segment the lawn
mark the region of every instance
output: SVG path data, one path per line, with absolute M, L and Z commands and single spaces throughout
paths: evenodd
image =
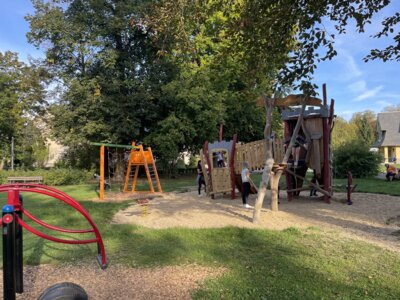
M 396 180 L 389 182 L 384 179 L 374 178 L 365 178 L 353 179 L 353 185 L 357 184 L 355 192 L 359 192 L 372 193 L 392 195 L 396 196 L 400 196 L 400 180 Z M 334 191 L 341 192 L 346 192 L 345 190 L 347 183 L 347 179 L 334 179 L 333 185 Z
M 385 299 L 400 299 L 400 255 L 369 244 L 348 239 L 339 238 L 333 233 L 322 232 L 317 228 L 302 230 L 291 228 L 283 231 L 261 230 L 230 227 L 219 229 L 169 229 L 157 230 L 131 225 L 120 225 L 111 223 L 112 216 L 119 210 L 127 206 L 129 202 L 119 203 L 83 201 L 96 195 L 92 185 L 62 187 L 61 189 L 79 200 L 89 212 L 97 224 L 103 236 L 110 264 L 121 264 L 132 267 L 148 267 L 189 264 L 195 263 L 206 266 L 225 267 L 228 271 L 220 278 L 208 280 L 193 292 L 193 299 Z M 24 231 L 24 263 L 34 265 L 47 263 L 54 264 L 74 264 L 78 262 L 84 263 L 96 259 L 96 245 L 66 245 L 49 242 Z M 25 194 L 25 208 L 45 221 L 58 226 L 73 228 L 87 228 L 85 220 L 64 204 L 42 196 Z M 194 177 L 161 181 L 165 190 L 184 189 L 194 184 Z M 359 188 L 364 188 L 375 181 L 361 183 Z M 388 183 L 383 181 L 382 190 L 388 189 Z M 59 237 L 68 238 L 67 234 L 55 234 Z M 5 203 L 4 193 L 1 198 Z

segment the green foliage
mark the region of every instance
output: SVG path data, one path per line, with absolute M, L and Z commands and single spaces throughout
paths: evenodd
M 214 0 L 210 1 L 121 1 L 111 0 L 104 3 L 90 0 L 33 0 L 34 13 L 26 17 L 30 24 L 29 41 L 38 47 L 46 45 L 46 66 L 62 87 L 59 100 L 50 107 L 53 115 L 52 129 L 56 138 L 68 147 L 75 148 L 88 141 L 97 141 L 127 144 L 133 140 L 144 141 L 151 145 L 164 164 L 173 164 L 180 152 L 187 150 L 196 153 L 205 140 L 217 140 L 219 123 L 225 125 L 224 138 L 229 139 L 235 132 L 243 142 L 262 138 L 264 127 L 264 110 L 255 105 L 255 99 L 262 94 L 269 95 L 278 89 L 298 84 L 305 93 L 313 93 L 312 76 L 318 62 L 335 57 L 334 34 L 326 32 L 323 21 L 329 19 L 338 33 L 344 33 L 348 23 L 352 18 L 360 32 L 375 13 L 387 5 L 388 1 L 362 0 L 355 3 L 347 0 L 301 1 L 284 0 L 280 1 L 247 0 L 241 1 Z M 273 128 L 279 134 L 281 130 L 279 119 L 274 118 Z M 398 23 L 397 19 L 389 19 L 385 30 Z M 369 133 L 362 129 L 368 135 L 364 138 L 370 139 Z
M 69 1 L 64 5 L 58 1 L 34 1 L 35 13 L 26 17 L 32 28 L 27 38 L 38 47 L 44 43 L 48 46 L 46 51 L 48 68 L 56 78 L 62 78 L 63 91 L 60 101 L 51 106 L 53 132 L 58 140 L 72 148 L 76 148 L 86 141 L 103 141 L 124 144 L 134 140 L 144 141 L 153 148 L 156 154 L 166 164 L 175 161 L 179 152 L 186 150 L 197 152 L 205 140 L 217 140 L 219 123 L 225 124 L 225 138 L 230 139 L 235 132 L 243 142 L 261 138 L 264 125 L 263 108 L 256 107 L 254 99 L 265 86 L 269 72 L 265 60 L 261 63 L 251 57 L 251 64 L 241 56 L 230 55 L 228 47 L 233 42 L 226 31 L 235 13 L 227 3 L 221 6 L 216 2 L 203 3 L 206 11 L 184 20 L 195 45 L 191 53 L 184 52 L 152 21 L 158 17 L 157 2 L 111 1 L 109 5 L 98 5 L 92 1 Z
M 47 78 L 47 73 L 33 62 L 28 65 L 19 61 L 16 53 L 8 51 L 4 53 L 0 53 L 0 155 L 0 161 L 5 160 L 10 161 L 10 151 L 11 137 L 15 137 L 15 161 L 17 165 L 29 168 L 36 166 L 42 166 L 46 157 L 46 149 L 42 130 L 38 128 L 38 120 L 45 107 L 45 93 L 44 88 Z
M 93 179 L 93 172 L 79 169 L 65 168 L 54 168 L 49 170 L 40 169 L 29 171 L 18 170 L 12 171 L 8 171 L 0 170 L 0 181 L 2 184 L 7 183 L 7 177 L 30 176 L 43 176 L 43 183 L 47 185 L 56 186 L 62 185 L 81 184 L 87 183 L 89 180 Z
M 357 133 L 357 129 L 355 124 L 347 122 L 347 121 L 340 117 L 339 117 L 335 119 L 334 124 L 334 128 L 332 132 L 332 136 L 331 138 L 332 140 L 331 147 L 333 151 L 334 152 L 345 145 L 346 144 L 350 143 L 353 141 L 359 140 L 359 137 Z
M 360 140 L 364 143 L 370 147 L 375 142 L 377 137 L 376 132 L 376 114 L 369 110 L 353 114 L 351 121 L 350 119 L 350 124 L 354 124 L 357 129 L 357 135 Z
M 383 160 L 382 156 L 378 153 L 369 151 L 369 146 L 362 142 L 358 141 L 354 141 L 345 144 L 337 149 L 334 153 L 334 163 L 333 161 L 335 175 L 340 178 L 346 177 L 348 171 L 352 171 L 353 177 L 358 178 L 373 176 L 377 174 L 379 170 L 379 165 Z
M 395 184 L 391 184 L 391 182 L 388 182 L 385 177 L 378 178 L 374 177 L 364 178 L 358 178 L 353 181 L 353 185 L 357 184 L 355 192 L 370 193 L 391 195 L 396 196 L 400 196 L 400 185 L 396 180 Z M 334 181 L 334 190 L 338 192 L 344 192 L 346 188 L 347 183 L 347 179 L 335 178 Z M 382 171 L 386 173 L 384 166 Z

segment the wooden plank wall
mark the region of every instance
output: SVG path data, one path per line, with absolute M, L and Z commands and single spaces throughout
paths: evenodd
M 241 173 L 243 161 L 247 161 L 250 171 L 258 170 L 264 168 L 266 155 L 266 140 L 261 140 L 257 141 L 244 144 L 236 144 L 235 163 L 235 173 L 237 174 Z M 284 144 L 283 139 L 279 138 L 275 138 L 273 145 L 273 154 L 275 162 L 278 163 L 282 162 L 284 155 Z
M 275 163 L 281 163 L 283 160 L 285 153 L 284 145 L 284 141 L 283 138 L 275 138 L 274 142 L 273 143 L 273 155 Z
M 231 183 L 230 171 L 228 167 L 225 167 L 221 168 L 214 168 L 212 171 L 212 193 L 216 193 L 229 192 L 232 190 Z

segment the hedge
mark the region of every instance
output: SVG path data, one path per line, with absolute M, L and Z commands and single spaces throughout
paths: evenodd
M 5 170 L 0 170 L 0 183 L 3 184 L 8 182 L 7 179 L 8 177 L 31 176 L 43 176 L 43 183 L 50 186 L 70 185 L 79 184 L 84 184 L 89 182 L 93 177 L 94 172 L 85 170 L 68 168 L 55 168 L 47 170 L 43 169 L 40 169 L 32 171 L 14 170 L 15 171 Z

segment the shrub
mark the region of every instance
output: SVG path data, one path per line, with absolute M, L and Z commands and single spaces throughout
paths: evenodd
M 4 170 L 0 171 L 0 183 L 7 183 L 7 177 L 20 176 L 43 176 L 43 183 L 51 186 L 64 185 L 83 184 L 89 182 L 93 177 L 93 172 L 85 170 L 68 168 L 54 168 L 49 170 L 39 169 L 32 171 L 15 170 L 13 171 L 7 170 L 9 171 Z
M 338 148 L 334 153 L 333 159 L 334 167 L 334 172 L 337 177 L 342 178 L 347 176 L 348 171 L 351 171 L 354 177 L 359 178 L 372 176 L 376 175 L 379 171 L 379 164 L 383 161 L 383 157 L 378 153 L 369 151 L 369 147 L 365 144 L 358 141 L 353 142 L 349 142 Z

